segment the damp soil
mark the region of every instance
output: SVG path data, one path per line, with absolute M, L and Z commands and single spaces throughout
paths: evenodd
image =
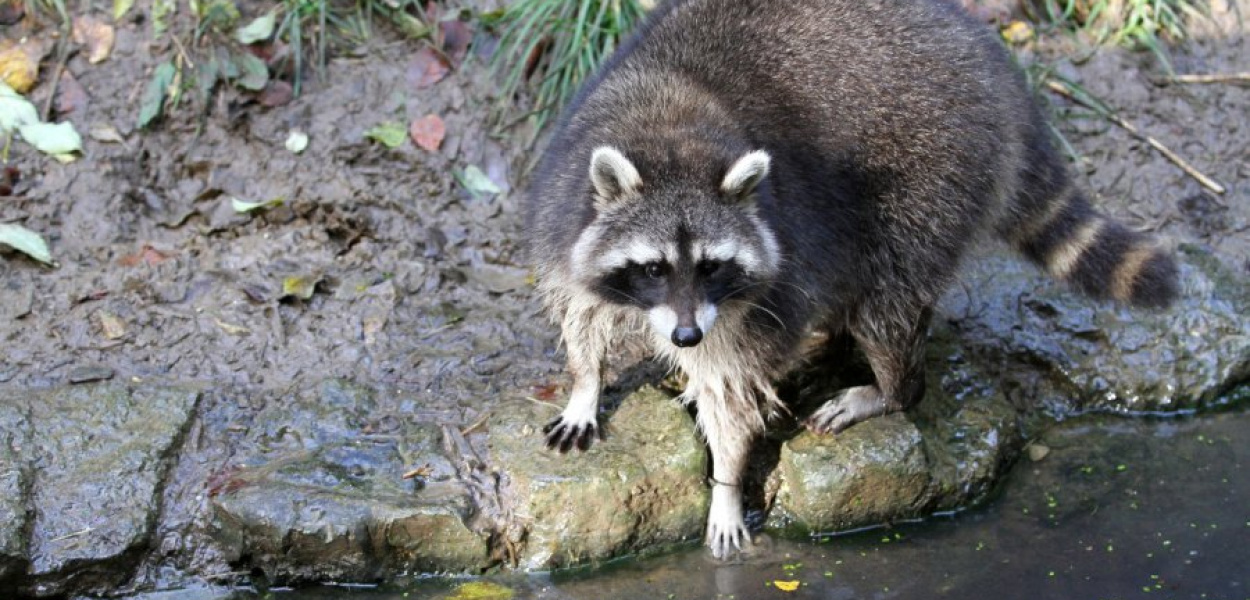
M 125 144 L 86 141 L 85 156 L 70 165 L 58 164 L 17 143 L 10 164 L 21 176 L 11 195 L 0 200 L 0 222 L 18 222 L 46 237 L 58 266 L 50 269 L 9 250 L 0 250 L 0 305 L 4 305 L 0 383 L 27 389 L 101 379 L 199 381 L 246 390 L 300 388 L 330 376 L 427 391 L 443 408 L 490 401 L 491 389 L 523 387 L 558 371 L 553 330 L 539 313 L 518 248 L 521 221 L 514 192 L 526 147 L 494 138 L 488 123 L 495 85 L 480 56 L 473 55 L 435 86 L 413 81 L 419 42 L 403 43 L 381 31 L 367 46 L 332 60 L 322 74 L 308 74 L 303 95 L 284 106 L 269 108 L 237 90 L 225 90 L 207 107 L 185 103 L 149 131 L 135 131 L 140 95 L 155 64 L 174 49 L 149 44 L 148 25 L 131 23 L 118 28 L 116 47 L 109 60 L 94 66 L 76 54 L 66 70 L 88 96 L 64 117 L 83 133 L 105 124 L 123 133 Z M 437 152 L 422 150 L 409 141 L 394 150 L 365 138 L 365 131 L 385 121 L 408 122 L 429 114 L 441 116 L 448 134 Z M 464 191 L 455 176 L 471 166 L 479 167 L 505 194 L 476 197 Z M 235 198 L 253 203 L 281 199 L 279 207 L 242 215 L 231 209 Z M 310 136 L 310 146 L 299 156 L 283 148 L 289 133 L 298 130 Z M 316 286 L 307 300 L 283 292 L 293 277 Z

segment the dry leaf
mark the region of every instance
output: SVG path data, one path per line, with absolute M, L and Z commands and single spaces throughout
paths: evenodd
M 121 318 L 107 311 L 101 310 L 96 313 L 99 322 L 101 331 L 104 337 L 109 340 L 116 340 L 125 336 L 127 332 L 126 324 Z
M 270 80 L 262 92 L 258 95 L 257 99 L 260 104 L 267 107 L 276 107 L 288 104 L 293 98 L 293 89 L 290 83 L 279 80 Z
M 169 255 L 154 248 L 148 244 L 144 244 L 140 250 L 134 254 L 124 256 L 118 259 L 117 265 L 127 267 L 133 267 L 142 263 L 150 265 L 160 264 L 169 258 Z
M 439 24 L 443 51 L 450 59 L 453 65 L 458 66 L 462 63 L 467 54 L 469 46 L 473 38 L 473 33 L 466 22 L 458 20 L 444 21 Z
M 39 61 L 41 57 L 34 46 L 30 44 L 17 44 L 6 41 L 0 45 L 0 76 L 7 85 L 20 94 L 25 94 L 33 88 L 37 80 Z
M 25 14 L 25 2 L 21 0 L 4 0 L 0 5 L 0 25 L 7 26 L 14 25 L 21 21 Z
M 245 335 L 251 333 L 251 330 L 246 327 L 229 323 L 215 317 L 214 321 L 217 326 L 230 335 Z
M 76 43 L 86 46 L 87 50 L 87 56 L 89 63 L 96 64 L 108 58 L 113 48 L 115 33 L 112 25 L 89 16 L 81 16 L 74 19 L 73 24 L 72 39 Z
M 85 107 L 89 98 L 84 88 L 67 69 L 62 75 L 57 90 L 54 107 L 57 114 L 62 115 L 68 114 Z
M 445 59 L 440 53 L 429 47 L 424 47 L 413 56 L 407 67 L 407 78 L 410 85 L 417 89 L 427 88 L 441 81 L 447 74 L 450 68 Z
M 441 118 L 433 113 L 412 122 L 409 128 L 409 135 L 418 146 L 432 152 L 438 151 L 445 136 L 445 125 Z
M 105 124 L 97 124 L 92 126 L 88 133 L 89 137 L 97 142 L 125 144 L 125 140 L 117 129 L 111 125 Z

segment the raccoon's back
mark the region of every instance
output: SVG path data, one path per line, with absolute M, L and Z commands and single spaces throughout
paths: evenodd
M 570 105 L 537 173 L 531 207 L 540 259 L 544 249 L 567 247 L 593 218 L 585 192 L 585 164 L 594 145 L 647 145 L 670 115 L 710 97 L 723 112 L 719 126 L 745 134 L 751 143 L 773 153 L 778 179 L 785 177 L 791 202 L 815 202 L 812 213 L 856 200 L 828 188 L 848 181 L 864 191 L 905 182 L 935 181 L 966 189 L 958 197 L 993 202 L 1002 196 L 1000 182 L 969 174 L 968 164 L 993 174 L 1008 172 L 1012 142 L 1020 139 L 1020 115 L 1031 110 L 1025 90 L 998 42 L 980 25 L 943 0 L 675 0 L 656 7 L 639 30 L 583 88 Z M 929 205 L 934 215 L 994 213 L 967 206 Z M 824 238 L 840 232 L 811 231 L 812 221 L 797 210 L 788 216 L 803 220 L 807 232 Z M 927 220 L 923 210 L 913 218 Z
M 1018 121 L 1031 102 L 1003 47 L 986 28 L 944 0 L 678 0 L 662 7 L 634 43 L 606 70 L 646 74 L 667 71 L 684 75 L 729 106 L 737 126 L 775 147 L 811 145 L 832 152 L 853 146 L 862 152 L 887 154 L 889 160 L 939 147 L 946 151 L 974 151 L 1011 135 L 1002 128 L 1009 120 Z

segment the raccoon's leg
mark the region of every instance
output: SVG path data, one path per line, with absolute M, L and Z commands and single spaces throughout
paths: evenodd
M 743 513 L 742 482 L 745 474 L 749 449 L 756 434 L 747 418 L 735 413 L 733 407 L 716 394 L 704 393 L 697 397 L 700 426 L 709 445 L 713 464 L 712 497 L 706 532 L 706 542 L 714 557 L 720 559 L 727 558 L 735 550 L 741 550 L 744 543 L 751 541 Z
M 806 427 L 818 434 L 839 433 L 852 425 L 870 418 L 904 410 L 914 405 L 923 397 L 925 381 L 923 361 L 926 336 L 932 312 L 931 306 L 911 311 L 892 309 L 888 307 L 874 307 L 860 312 L 850 325 L 850 331 L 866 354 L 877 384 L 844 389 L 807 419 Z
M 602 364 L 607 345 L 607 335 L 610 324 L 606 325 L 600 322 L 603 317 L 592 309 L 578 310 L 571 309 L 566 313 L 562 323 L 562 335 L 567 351 L 568 369 L 573 377 L 572 389 L 568 403 L 560 415 L 545 425 L 543 429 L 547 446 L 565 453 L 575 446 L 582 451 L 587 450 L 595 437 L 602 437 L 602 430 L 598 424 L 597 419 L 602 382 Z

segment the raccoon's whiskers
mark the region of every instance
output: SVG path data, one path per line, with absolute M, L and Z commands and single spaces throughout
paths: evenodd
M 612 290 L 613 294 L 614 294 L 632 302 L 641 305 L 645 305 L 645 302 L 638 298 L 621 290 Z
M 742 303 L 749 307 L 757 309 L 772 317 L 779 324 L 781 331 L 787 331 L 788 329 L 782 319 L 774 312 L 757 303 L 746 301 L 742 301 Z

